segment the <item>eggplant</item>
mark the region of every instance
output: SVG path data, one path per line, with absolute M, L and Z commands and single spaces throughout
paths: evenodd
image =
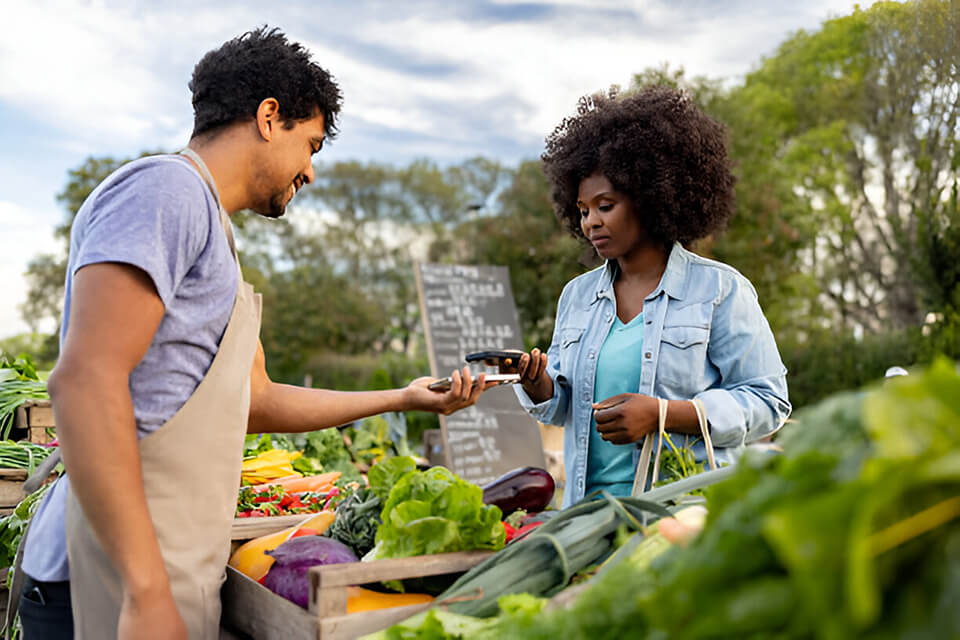
M 498 506 L 505 517 L 519 509 L 523 509 L 529 513 L 540 512 L 548 506 L 554 495 L 555 485 L 553 478 L 546 470 L 534 467 L 524 467 L 510 471 L 483 487 L 483 500 L 485 504 Z

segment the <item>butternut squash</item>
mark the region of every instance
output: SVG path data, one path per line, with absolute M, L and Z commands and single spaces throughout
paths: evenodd
M 427 594 L 411 593 L 402 593 L 391 594 L 378 592 L 355 586 L 348 586 L 347 591 L 347 614 L 411 605 L 431 603 L 435 598 Z

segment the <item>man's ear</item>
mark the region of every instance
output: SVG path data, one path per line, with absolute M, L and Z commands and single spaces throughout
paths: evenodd
M 279 104 L 275 98 L 266 98 L 259 105 L 256 114 L 256 121 L 259 135 L 267 142 L 271 141 L 274 128 L 280 123 Z

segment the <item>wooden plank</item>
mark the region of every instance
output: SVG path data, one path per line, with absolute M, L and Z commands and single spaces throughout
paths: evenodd
M 282 516 L 235 518 L 231 531 L 231 540 L 246 540 L 278 532 L 290 527 L 295 526 L 317 515 L 318 514 L 302 514 Z
M 273 593 L 255 581 L 231 567 L 227 567 L 227 578 L 221 590 L 222 612 L 222 625 L 229 630 L 239 632 L 257 640 L 312 640 L 318 637 L 318 622 L 316 617 L 297 605 Z
M 24 480 L 14 480 L 0 479 L 0 506 L 9 507 L 15 507 L 25 497 L 23 488 Z
M 12 481 L 25 481 L 28 476 L 27 469 L 14 469 L 0 468 L 0 479 Z
M 48 432 L 48 427 L 44 427 L 30 426 L 28 433 L 28 441 L 34 444 L 49 444 L 53 439 Z
M 319 589 L 341 586 L 358 585 L 367 583 L 446 574 L 467 571 L 480 563 L 494 553 L 487 551 L 468 551 L 402 558 L 378 560 L 373 562 L 350 563 L 313 567 L 309 571 L 311 582 Z
M 426 603 L 364 612 L 320 619 L 318 640 L 349 640 L 384 629 L 430 608 L 431 603 Z
M 36 427 L 55 427 L 53 408 L 49 404 L 43 405 L 38 404 L 28 408 L 28 418 L 31 428 Z

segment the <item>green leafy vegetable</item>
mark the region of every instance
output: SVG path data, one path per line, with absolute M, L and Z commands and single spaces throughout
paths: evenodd
M 36 510 L 43 495 L 53 486 L 52 482 L 43 485 L 36 491 L 28 496 L 18 504 L 13 513 L 0 519 L 0 567 L 12 567 L 20 541 L 30 518 Z
M 411 471 L 402 475 L 393 487 L 381 512 L 382 524 L 376 534 L 377 545 L 369 558 L 395 558 L 467 550 L 497 550 L 504 547 L 505 533 L 499 508 L 483 504 L 481 488 L 465 481 L 443 467 L 434 467 L 426 471 Z
M 12 362 L 5 358 L 0 358 L 0 439 L 7 440 L 12 427 L 15 411 L 21 406 L 31 400 L 48 400 L 49 396 L 47 392 L 46 384 L 41 378 L 28 355 L 22 353 Z
M 362 557 L 374 547 L 375 543 L 376 532 L 381 523 L 380 514 L 382 503 L 379 497 L 369 488 L 361 488 L 347 497 L 336 509 L 336 517 L 333 523 L 326 531 L 324 535 L 339 541 L 350 547 L 358 557 Z
M 373 466 L 368 473 L 368 479 L 369 485 L 374 494 L 385 504 L 392 489 L 405 474 L 417 471 L 416 463 L 413 458 L 406 456 L 398 456 L 384 461 Z
M 952 363 L 941 359 L 924 372 L 900 378 L 865 392 L 840 394 L 797 414 L 778 441 L 784 448 L 783 455 L 746 457 L 731 477 L 706 489 L 708 514 L 704 530 L 685 548 L 671 547 L 652 559 L 623 561 L 600 573 L 567 609 L 545 610 L 532 618 L 501 608 L 499 617 L 486 620 L 503 640 L 598 640 L 620 638 L 766 638 L 828 640 L 837 639 L 960 638 L 958 559 L 960 551 L 960 377 Z M 416 630 L 392 637 L 417 638 Z

